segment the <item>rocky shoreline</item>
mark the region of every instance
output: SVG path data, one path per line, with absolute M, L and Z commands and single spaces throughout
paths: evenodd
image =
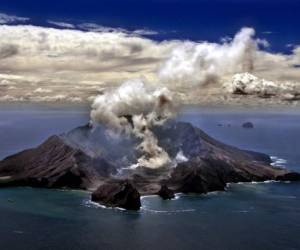
M 153 128 L 153 132 L 158 139 L 160 145 L 168 154 L 172 160 L 171 165 L 156 169 L 142 167 L 128 168 L 134 164 L 141 153 L 137 150 L 138 139 L 126 136 L 117 138 L 111 137 L 103 127 L 93 128 L 89 125 L 76 128 L 65 134 L 52 136 L 36 148 L 26 150 L 6 158 L 0 162 L 0 187 L 25 186 L 48 188 L 60 188 L 79 189 L 92 191 L 91 200 L 106 206 L 137 210 L 141 207 L 140 196 L 156 194 L 165 199 L 172 199 L 175 193 L 197 193 L 201 194 L 216 191 L 224 191 L 228 183 L 249 182 L 261 182 L 270 180 L 279 181 L 300 181 L 300 174 L 286 169 L 272 166 L 270 157 L 264 154 L 240 149 L 220 142 L 214 139 L 201 130 L 188 123 L 180 122 L 169 122 L 165 125 Z

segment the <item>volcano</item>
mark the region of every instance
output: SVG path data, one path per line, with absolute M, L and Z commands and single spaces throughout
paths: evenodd
M 142 153 L 138 148 L 141 139 L 128 135 L 116 134 L 100 125 L 95 127 L 89 124 L 74 129 L 64 134 L 52 136 L 36 148 L 28 149 L 8 157 L 0 161 L 0 187 L 25 186 L 48 188 L 58 188 L 79 189 L 92 191 L 92 200 L 101 204 L 112 207 L 121 207 L 127 209 L 137 210 L 141 207 L 140 195 L 158 194 L 165 199 L 172 198 L 176 192 L 189 193 L 203 193 L 225 190 L 226 183 L 249 182 L 255 181 L 260 182 L 269 180 L 282 181 L 300 181 L 300 174 L 286 169 L 272 166 L 270 157 L 266 154 L 244 150 L 222 143 L 211 137 L 200 129 L 188 123 L 182 122 L 169 121 L 161 126 L 153 126 L 152 131 L 158 140 L 159 147 L 166 151 L 172 161 L 160 168 L 136 166 L 137 161 Z

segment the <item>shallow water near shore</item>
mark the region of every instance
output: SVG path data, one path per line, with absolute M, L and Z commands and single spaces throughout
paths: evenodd
M 176 200 L 164 201 L 156 196 L 142 197 L 142 208 L 138 213 L 116 209 L 105 209 L 90 202 L 88 192 L 39 189 L 21 187 L 0 189 L 0 249 L 28 249 L 32 250 L 45 249 L 155 249 L 262 249 L 300 249 L 300 183 L 271 182 L 265 183 L 230 184 L 226 192 L 215 192 L 204 195 L 177 195 Z M 285 110 L 270 112 L 269 111 L 208 109 L 194 107 L 184 109 L 177 119 L 191 122 L 205 131 L 210 135 L 226 143 L 243 148 L 263 152 L 273 156 L 274 164 L 300 171 L 300 112 Z M 88 113 L 85 108 L 59 107 L 40 107 L 32 106 L 0 106 L 0 159 L 19 150 L 37 145 L 50 135 L 61 133 L 88 121 Z M 247 121 L 254 122 L 254 129 L 243 129 L 240 124 Z

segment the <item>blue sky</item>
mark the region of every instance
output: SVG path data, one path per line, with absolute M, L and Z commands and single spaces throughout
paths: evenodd
M 150 38 L 159 40 L 168 39 L 183 39 L 217 41 L 222 37 L 229 36 L 233 36 L 241 27 L 246 26 L 254 27 L 258 37 L 265 38 L 270 42 L 271 46 L 268 50 L 277 51 L 289 52 L 290 48 L 286 47 L 287 44 L 300 44 L 300 19 L 299 15 L 300 9 L 300 1 L 296 0 L 276 0 L 270 1 L 246 0 L 242 1 L 232 0 L 228 1 L 222 0 L 151 0 L 145 1 L 127 0 L 64 0 L 56 1 L 44 0 L 38 3 L 36 0 L 1 0 L 0 5 L 0 12 L 12 15 L 23 16 L 32 18 L 29 23 L 42 26 L 47 25 L 46 20 L 50 20 L 75 23 L 91 22 L 110 27 L 119 27 L 131 30 L 145 28 L 158 31 L 160 33 Z

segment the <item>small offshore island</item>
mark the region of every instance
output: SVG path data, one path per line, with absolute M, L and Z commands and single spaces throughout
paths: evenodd
M 286 169 L 272 166 L 270 157 L 266 154 L 244 150 L 219 142 L 189 123 L 170 121 L 161 126 L 156 126 L 152 130 L 158 140 L 159 146 L 164 149 L 172 160 L 168 165 L 160 168 L 154 168 L 134 166 L 141 153 L 136 146 L 140 144 L 140 139 L 132 136 L 125 136 L 116 138 L 109 136 L 106 129 L 100 125 L 95 128 L 88 124 L 74 129 L 61 135 L 53 135 L 36 148 L 28 149 L 14 155 L 7 157 L 0 162 L 0 187 L 26 186 L 48 188 L 80 189 L 92 191 L 91 200 L 107 207 L 118 207 L 131 210 L 139 210 L 141 206 L 140 195 L 156 194 L 165 199 L 173 198 L 175 193 L 179 192 L 186 193 L 197 193 L 201 194 L 213 191 L 224 191 L 227 183 L 248 182 L 261 182 L 269 180 L 280 181 L 300 181 L 300 174 Z

